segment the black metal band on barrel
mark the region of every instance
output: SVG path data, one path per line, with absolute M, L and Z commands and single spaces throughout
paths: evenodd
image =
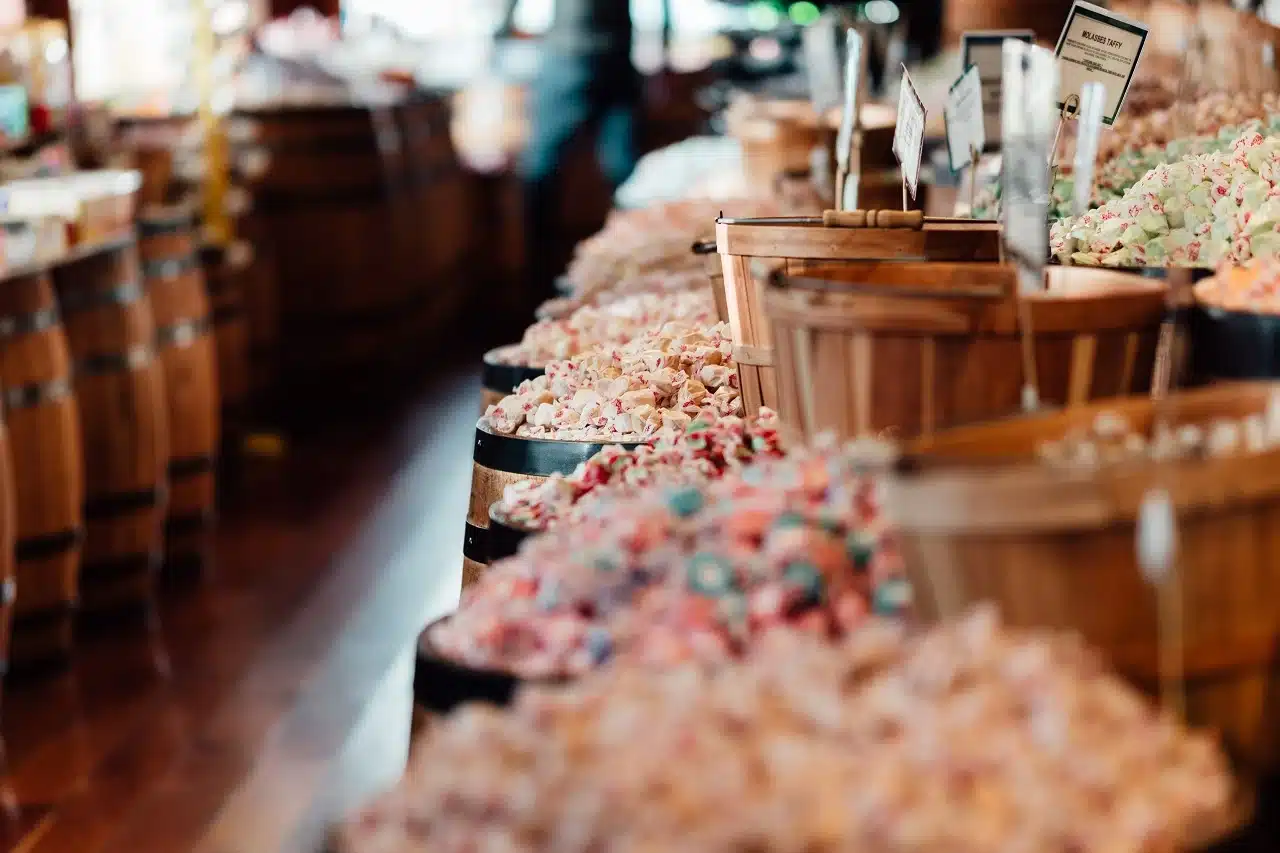
M 167 536 L 175 537 L 198 534 L 208 531 L 214 524 L 216 515 L 211 509 L 207 508 L 197 512 L 170 516 L 165 520 L 165 531 Z
M 185 320 L 171 325 L 156 327 L 156 342 L 158 347 L 163 348 L 173 347 L 178 348 L 187 348 L 199 338 L 209 333 L 212 324 L 207 316 L 195 319 Z
M 521 438 L 494 434 L 478 426 L 474 440 L 474 463 L 490 469 L 524 475 L 547 477 L 557 473 L 566 474 L 607 446 L 617 444 L 627 449 L 636 448 L 640 443 L 601 443 Z
M 0 317 L 0 339 L 7 339 L 43 331 L 56 327 L 60 322 L 60 314 L 56 305 L 25 314 Z
M 6 411 L 16 411 L 39 406 L 70 396 L 73 390 L 69 378 L 59 378 L 43 383 L 36 383 L 5 388 L 2 393 Z
M 17 539 L 14 550 L 15 558 L 18 562 L 43 560 L 63 554 L 75 548 L 83 541 L 84 533 L 83 528 L 74 528 L 55 532 Z
M 463 549 L 463 555 L 469 560 L 479 563 L 488 563 L 487 530 L 466 522 Z
M 166 215 L 151 213 L 140 215 L 136 221 L 139 237 L 143 238 L 189 232 L 193 230 L 196 219 L 194 210 L 173 211 Z
M 154 552 L 141 552 L 108 559 L 82 563 L 81 576 L 84 585 L 91 586 L 140 575 L 157 572 L 162 560 L 161 555 Z
M 137 345 L 122 353 L 107 353 L 88 356 L 76 362 L 75 367 L 76 374 L 89 376 L 140 369 L 153 361 L 155 353 L 151 346 Z
M 200 265 L 193 253 L 181 256 L 169 258 L 143 260 L 141 264 L 144 278 L 150 282 L 157 279 L 162 280 L 169 280 L 176 279 L 200 269 Z
M 576 292 L 577 288 L 573 281 L 565 275 L 557 276 L 554 282 L 554 289 L 559 295 L 567 297 L 572 295 Z
M 484 388 L 500 392 L 505 395 L 509 393 L 523 382 L 543 375 L 546 370 L 542 367 L 500 364 L 490 360 L 490 355 L 485 355 L 482 372 L 482 382 Z
M 212 471 L 216 463 L 216 457 L 211 454 L 200 454 L 171 460 L 168 466 L 168 473 L 171 480 L 178 480 L 208 473 Z
M 160 504 L 164 496 L 164 489 L 160 487 L 115 493 L 93 497 L 86 501 L 84 508 L 85 518 L 91 521 L 103 520 L 155 508 Z
M 489 518 L 489 526 L 487 536 L 487 549 L 488 563 L 513 556 L 517 553 L 522 542 L 536 533 L 509 525 L 494 516 L 491 510 Z
M 63 314 L 68 315 L 106 307 L 127 305 L 138 301 L 144 296 L 144 289 L 138 281 L 129 281 L 116 284 L 105 289 L 95 288 L 87 288 L 61 293 L 59 299 Z
M 74 617 L 76 606 L 75 602 L 67 601 L 59 601 L 34 611 L 17 612 L 13 616 L 13 631 L 18 632 L 34 631 L 64 623 L 69 619 Z

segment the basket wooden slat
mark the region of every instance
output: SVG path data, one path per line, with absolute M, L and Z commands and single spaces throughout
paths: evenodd
M 1186 687 L 1190 722 L 1220 729 L 1233 756 L 1251 773 L 1280 769 L 1280 455 L 1280 450 L 1228 458 L 1184 460 L 1166 464 L 1136 463 L 1084 472 L 1063 472 L 1035 462 L 1036 447 L 1092 422 L 1100 411 L 1121 413 L 1137 431 L 1149 431 L 1155 414 L 1150 398 L 1130 398 L 1093 404 L 1067 411 L 948 431 L 914 442 L 902 471 L 883 485 L 887 514 L 895 520 L 914 591 L 917 614 L 926 621 L 947 618 L 980 601 L 995 601 L 1010 624 L 1077 629 L 1137 684 L 1153 689 L 1159 679 L 1157 596 L 1141 575 L 1135 557 L 1136 520 L 1145 495 L 1154 487 L 1167 490 L 1179 516 L 1179 572 L 1183 588 Z M 1205 423 L 1216 417 L 1237 418 L 1263 410 L 1280 383 L 1243 383 L 1172 395 L 1164 411 L 1172 424 Z

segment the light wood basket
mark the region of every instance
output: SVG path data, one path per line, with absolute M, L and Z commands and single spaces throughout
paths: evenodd
M 802 277 L 776 276 L 764 298 L 775 344 L 779 415 L 809 436 L 830 429 L 846 438 L 890 430 L 903 439 L 1020 412 L 1026 374 L 1033 369 L 1042 406 L 1078 406 L 1095 399 L 1138 392 L 1149 388 L 1164 305 L 1164 284 L 1127 274 L 1086 268 L 1058 268 L 1052 275 L 1076 286 L 1018 296 L 1013 267 L 996 264 L 904 263 L 831 266 Z M 1035 357 L 1029 367 L 1024 359 L 1024 341 Z
M 778 409 L 779 399 L 772 330 L 764 309 L 764 292 L 768 277 L 776 272 L 796 276 L 822 273 L 826 270 L 864 265 L 882 267 L 884 261 L 929 260 L 956 262 L 995 262 L 1000 258 L 999 226 L 968 220 L 926 219 L 921 230 L 825 227 L 820 218 L 720 220 L 717 224 L 716 241 L 723 268 L 724 299 L 733 337 L 744 407 L 752 415 L 762 406 Z
M 977 602 L 995 601 L 1010 624 L 1075 629 L 1109 656 L 1122 673 L 1149 690 L 1158 683 L 1158 594 L 1141 576 L 1135 555 L 1136 517 L 1149 489 L 1166 488 L 1178 514 L 1178 570 L 1182 583 L 1185 685 L 1189 722 L 1218 729 L 1239 766 L 1248 773 L 1275 771 L 1280 759 L 1280 450 L 1225 458 L 1186 460 L 1162 464 L 1138 462 L 1091 471 L 1063 472 L 1036 462 L 1038 446 L 1088 424 L 1102 411 L 1123 415 L 1136 430 L 1149 432 L 1157 414 L 1151 399 L 1130 397 L 1051 414 L 947 431 L 913 443 L 898 472 L 882 484 L 886 511 L 897 525 L 918 614 L 926 623 L 955 616 Z M 1205 423 L 1217 417 L 1238 418 L 1263 410 L 1280 383 L 1235 383 L 1169 396 L 1162 412 L 1170 424 Z

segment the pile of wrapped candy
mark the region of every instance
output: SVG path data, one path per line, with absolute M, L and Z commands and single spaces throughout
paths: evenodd
M 620 346 L 674 321 L 682 321 L 694 326 L 711 326 L 717 321 L 715 305 L 704 275 L 700 277 L 702 288 L 659 294 L 641 293 L 617 299 L 601 306 L 585 305 L 563 318 L 539 320 L 527 329 L 520 343 L 494 352 L 495 357 L 500 363 L 533 366 L 541 366 L 551 361 L 571 358 L 594 348 Z
M 1050 235 L 1051 252 L 1062 261 L 1080 265 L 1214 267 L 1225 262 L 1239 264 L 1257 256 L 1274 255 L 1280 248 L 1280 193 L 1275 184 L 1280 175 L 1280 138 L 1253 131 L 1234 140 L 1229 151 L 1196 156 L 1155 168 L 1121 197 L 1077 218 L 1067 218 L 1053 225 Z
M 641 294 L 673 294 L 691 290 L 708 292 L 710 281 L 707 267 L 674 271 L 659 271 L 634 274 L 618 279 L 606 289 L 599 289 L 586 293 L 550 298 L 541 303 L 535 311 L 538 320 L 554 320 L 566 317 L 586 306 L 605 306 Z
M 618 348 L 598 348 L 578 357 L 547 364 L 544 375 L 523 382 L 515 392 L 488 409 L 482 422 L 495 433 L 545 439 L 639 443 L 649 441 L 663 431 L 682 432 L 699 413 L 709 408 L 717 415 L 739 414 L 741 406 L 728 323 L 699 328 L 676 322 Z
M 762 460 L 726 478 L 702 485 L 649 490 L 634 498 L 595 501 L 583 517 L 525 541 L 516 557 L 495 564 L 465 593 L 459 610 L 425 635 L 433 653 L 474 668 L 502 670 L 530 678 L 578 674 L 615 660 L 634 660 L 657 666 L 687 659 L 722 661 L 742 655 L 765 634 L 785 625 L 829 638 L 844 635 L 863 624 L 869 609 L 896 614 L 910 604 L 901 563 L 876 498 L 875 481 L 865 475 L 866 451 L 828 449 L 794 453 L 784 459 Z
M 1195 286 L 1195 295 L 1200 304 L 1234 312 L 1280 314 L 1280 261 L 1272 257 L 1252 259 L 1247 265 L 1220 270 L 1214 277 L 1203 280 Z
M 1280 112 L 1280 95 L 1270 92 L 1258 94 L 1219 92 L 1203 94 L 1188 103 L 1180 103 L 1133 118 L 1122 118 L 1110 132 L 1104 132 L 1099 145 L 1098 162 L 1106 162 L 1127 151 L 1163 146 L 1180 138 L 1217 135 L 1223 128 L 1242 125 L 1254 120 L 1266 120 Z
M 1098 659 L 1072 635 L 1005 629 L 990 611 L 980 610 L 912 640 L 890 625 L 871 623 L 839 645 L 779 633 L 744 662 L 708 670 L 692 664 L 654 673 L 627 667 L 614 667 L 562 688 L 527 688 L 511 709 L 468 706 L 432 729 L 399 786 L 350 823 L 339 842 L 348 853 L 592 850 L 736 853 L 743 851 L 900 851 L 904 853 L 1117 853 L 1160 853 L 1191 848 L 1200 828 L 1224 823 L 1233 792 L 1226 760 L 1212 739 L 1183 729 L 1101 666 Z
M 1156 424 L 1150 436 L 1135 429 L 1125 417 L 1111 412 L 1101 412 L 1087 428 L 1074 431 L 1058 440 L 1043 443 L 1038 449 L 1038 457 L 1047 464 L 1065 469 L 1094 469 L 1102 466 L 1147 461 L 1167 461 L 1263 453 L 1280 447 L 1280 397 L 1273 396 L 1265 410 L 1238 418 L 1217 418 L 1205 424 L 1185 423 L 1174 426 L 1161 422 Z
M 642 209 L 612 212 L 601 231 L 579 244 L 566 274 L 574 297 L 587 298 L 599 291 L 613 290 L 619 282 L 648 273 L 673 274 L 683 272 L 706 273 L 706 261 L 691 251 L 693 242 L 713 236 L 715 220 L 721 214 L 743 217 L 779 215 L 782 211 L 777 203 L 769 200 L 743 199 L 739 200 L 701 200 L 673 202 Z
M 683 433 L 661 436 L 654 444 L 628 449 L 614 445 L 606 447 L 567 476 L 556 475 L 544 481 L 521 481 L 507 486 L 503 498 L 491 510 L 507 524 L 527 530 L 546 530 L 565 520 L 572 521 L 589 508 L 594 501 L 621 497 L 657 485 L 671 486 L 699 484 L 718 479 L 756 460 L 781 456 L 784 452 L 777 414 L 765 407 L 754 417 L 720 416 L 709 410 L 699 413 Z

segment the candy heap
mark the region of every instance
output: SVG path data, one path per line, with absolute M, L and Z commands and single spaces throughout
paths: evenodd
M 579 355 L 593 348 L 621 346 L 672 321 L 682 321 L 695 326 L 710 326 L 717 321 L 714 301 L 708 289 L 704 286 L 698 290 L 686 290 L 663 294 L 637 294 L 618 299 L 600 307 L 589 305 L 579 308 L 563 319 L 540 320 L 528 328 L 519 344 L 495 351 L 495 358 L 499 363 L 538 366 Z M 705 286 L 706 278 L 704 274 L 700 279 Z
M 655 444 L 626 449 L 615 445 L 606 447 L 567 476 L 556 475 L 544 481 L 523 481 L 507 486 L 503 498 L 491 510 L 507 524 L 530 530 L 545 530 L 566 519 L 571 520 L 597 499 L 614 498 L 656 485 L 674 486 L 706 483 L 760 459 L 783 455 L 777 414 L 765 407 L 756 417 L 718 416 L 712 411 L 700 412 L 684 432 L 661 437 Z
M 1280 260 L 1273 258 L 1252 260 L 1247 266 L 1221 269 L 1216 276 L 1199 282 L 1195 288 L 1196 299 L 1202 304 L 1229 311 L 1271 314 L 1280 314 Z
M 776 215 L 782 212 L 774 201 L 744 200 L 701 200 L 669 203 L 643 209 L 612 212 L 601 231 L 579 244 L 566 275 L 573 288 L 573 296 L 586 299 L 600 292 L 614 289 L 618 283 L 648 273 L 674 274 L 684 272 L 706 274 L 706 260 L 690 251 L 694 241 L 713 236 L 716 219 L 721 214 L 743 217 Z
M 1259 94 L 1215 92 L 1206 94 L 1187 103 L 1181 103 L 1134 118 L 1124 118 L 1109 132 L 1104 132 L 1100 141 L 1098 155 L 1099 162 L 1106 162 L 1127 151 L 1163 146 L 1179 138 L 1217 135 L 1224 128 L 1242 125 L 1253 120 L 1267 120 L 1280 112 L 1280 95 L 1270 92 Z
M 709 408 L 717 415 L 738 414 L 741 407 L 728 324 L 721 323 L 700 329 L 673 322 L 655 334 L 644 335 L 619 348 L 593 350 L 575 359 L 549 362 L 544 375 L 522 383 L 514 393 L 488 408 L 483 422 L 494 432 L 525 437 L 570 440 L 640 442 L 651 440 L 663 431 L 682 432 L 699 413 Z
M 1066 218 L 1052 227 L 1050 238 L 1052 254 L 1073 264 L 1116 266 L 1191 266 L 1212 267 L 1224 262 L 1242 263 L 1252 257 L 1272 255 L 1280 250 L 1280 191 L 1274 187 L 1280 175 L 1280 137 L 1253 132 L 1234 140 L 1230 151 L 1192 157 L 1154 169 L 1120 198 L 1077 218 Z
M 535 311 L 538 320 L 555 320 L 564 318 L 587 306 L 605 306 L 643 294 L 677 294 L 685 291 L 696 290 L 707 294 L 706 298 L 710 299 L 709 288 L 710 280 L 708 267 L 669 272 L 649 272 L 630 275 L 613 282 L 608 289 L 600 289 L 587 293 L 551 298 L 541 303 Z
M 1144 461 L 1167 461 L 1261 453 L 1280 447 L 1280 397 L 1273 397 L 1265 411 L 1240 418 L 1218 418 L 1204 425 L 1189 423 L 1171 427 L 1164 423 L 1158 423 L 1149 437 L 1133 428 L 1127 419 L 1115 413 L 1100 413 L 1088 428 L 1074 431 L 1060 440 L 1043 443 L 1038 449 L 1039 458 L 1047 464 L 1064 469 L 1094 469 L 1102 466 Z
M 1102 668 L 1097 658 L 1072 635 L 1005 629 L 989 611 L 977 611 L 960 622 L 908 640 L 894 627 L 875 622 L 836 647 L 793 635 L 777 636 L 747 662 L 707 672 L 691 664 L 658 674 L 615 667 L 561 689 L 527 688 L 510 710 L 468 706 L 432 730 L 399 786 L 347 827 L 340 842 L 348 853 L 446 853 L 489 850 L 738 853 L 745 851 L 896 851 L 900 853 L 1166 853 L 1189 849 L 1198 829 L 1223 823 L 1233 791 L 1225 758 L 1213 742 L 1155 713 L 1139 694 Z
M 727 478 L 704 485 L 650 490 L 632 499 L 595 501 L 582 518 L 525 541 L 516 557 L 497 563 L 465 594 L 459 610 L 426 635 L 434 652 L 472 667 L 505 670 L 529 677 L 582 673 L 611 660 L 638 660 L 657 665 L 692 658 L 715 661 L 737 657 L 772 629 L 788 624 L 827 637 L 843 635 L 862 624 L 869 608 L 898 613 L 906 604 L 901 564 L 876 501 L 874 481 L 862 475 L 867 458 L 860 450 L 798 452 L 784 459 L 760 461 Z

